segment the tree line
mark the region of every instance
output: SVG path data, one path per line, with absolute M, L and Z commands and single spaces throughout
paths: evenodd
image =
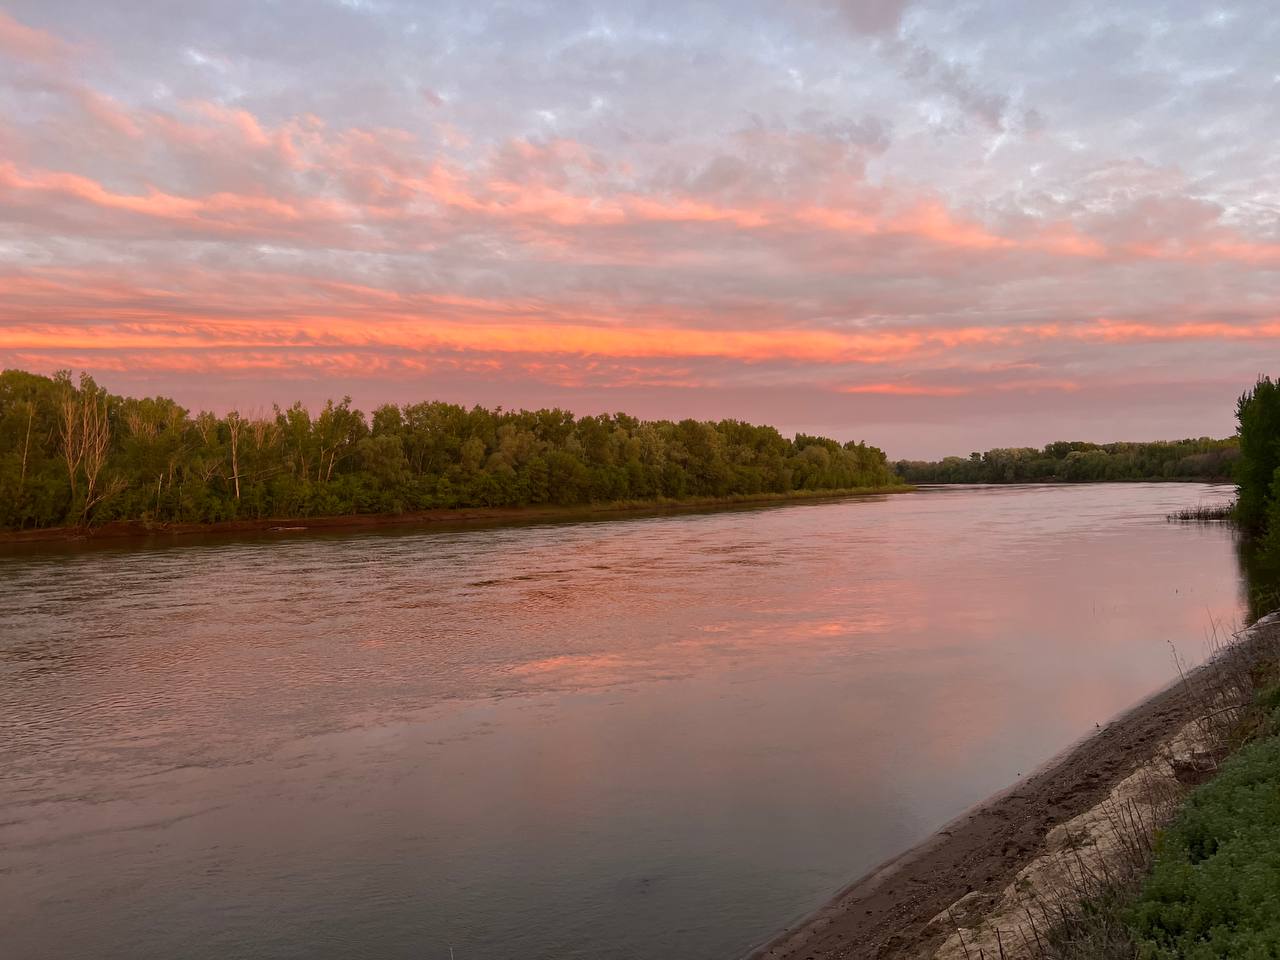
M 114 396 L 85 374 L 75 382 L 67 370 L 48 377 L 17 370 L 0 372 L 0 528 L 83 526 L 121 520 L 188 522 L 406 512 L 442 508 L 580 504 L 640 500 L 725 497 L 890 486 L 902 483 L 879 448 L 800 434 L 788 439 L 773 428 L 736 421 L 645 421 L 623 414 L 578 417 L 559 409 L 509 411 L 436 402 L 379 406 L 368 418 L 347 399 L 328 403 L 314 416 L 300 403 L 262 415 L 191 413 L 169 398 Z
M 897 474 L 909 483 L 958 483 L 1097 482 L 1135 480 L 1231 480 L 1242 451 L 1238 438 L 1220 439 L 1203 438 L 1172 441 L 1104 443 L 1058 441 L 1041 448 L 1001 448 L 971 453 L 968 458 L 952 456 L 939 461 L 899 461 L 894 465 Z

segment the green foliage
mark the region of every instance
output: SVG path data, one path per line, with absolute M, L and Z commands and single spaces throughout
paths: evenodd
M 1151 960 L 1230 958 L 1272 958 L 1280 955 L 1280 791 L 1280 737 L 1251 743 L 1226 762 L 1217 776 L 1192 794 L 1182 812 L 1160 838 L 1154 870 L 1127 916 L 1142 957 Z
M 1240 455 L 1236 470 L 1236 478 L 1239 488 L 1237 518 L 1242 527 L 1258 534 L 1272 528 L 1280 529 L 1280 383 L 1273 383 L 1268 376 L 1257 381 L 1253 390 L 1241 395 L 1237 405 L 1237 412 Z
M 0 522 L 12 526 L 31 525 L 38 517 L 63 516 L 73 508 L 67 469 L 59 458 L 50 454 L 59 431 L 58 414 L 59 395 L 64 386 L 69 387 L 69 377 L 65 375 L 52 379 L 16 371 L 9 371 L 0 376 L 0 508 L 4 513 Z
M 1012 483 L 1057 481 L 1088 482 L 1154 479 L 1228 479 L 1232 473 L 1232 465 L 1240 455 L 1236 439 L 1199 438 L 1173 441 L 1098 444 L 1060 441 L 1049 444 L 1042 448 L 1001 448 L 972 454 L 967 458 L 949 457 L 937 462 L 900 461 L 895 464 L 897 474 L 910 483 Z
M 167 398 L 131 398 L 109 395 L 86 376 L 75 386 L 66 372 L 50 378 L 13 370 L 0 373 L 0 528 L 21 528 L 131 520 L 173 522 L 400 512 L 439 508 L 577 504 L 690 497 L 706 498 L 888 486 L 900 483 L 879 448 L 802 435 L 787 440 L 775 428 L 734 421 L 644 421 L 622 414 L 576 418 L 564 410 L 504 411 L 434 402 L 379 407 L 369 420 L 346 399 L 328 403 L 315 417 L 300 404 L 255 417 L 190 413 Z

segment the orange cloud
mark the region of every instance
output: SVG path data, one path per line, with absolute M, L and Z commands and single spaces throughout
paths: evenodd
M 268 347 L 343 346 L 434 352 L 438 351 L 645 358 L 724 358 L 747 362 L 779 360 L 813 363 L 876 363 L 913 353 L 929 340 L 920 333 L 847 334 L 797 329 L 758 331 L 719 331 L 673 327 L 603 327 L 566 323 L 485 321 L 480 323 L 428 318 L 301 316 L 271 325 L 196 315 L 166 324 L 151 322 L 98 322 L 90 326 L 48 324 L 38 325 L 10 325 L 0 328 L 0 350 L 97 349 L 251 349 Z
M 1078 381 L 1057 379 L 1022 379 L 995 381 L 986 381 L 968 385 L 926 384 L 920 383 L 877 383 L 846 385 L 835 388 L 837 392 L 851 394 L 867 394 L 891 396 L 955 397 L 980 393 L 1048 390 L 1064 392 L 1075 392 L 1083 387 Z
M 896 383 L 869 383 L 867 384 L 846 385 L 835 388 L 837 392 L 851 394 L 872 394 L 898 396 L 951 397 L 964 395 L 971 392 L 971 388 L 939 385 Z
M 6 305 L 0 321 L 0 350 L 7 352 L 90 351 L 353 351 L 369 355 L 485 355 L 654 360 L 724 360 L 741 364 L 872 365 L 956 356 L 958 351 L 1024 350 L 1041 344 L 1078 342 L 1114 345 L 1142 342 L 1280 340 L 1280 318 L 1264 318 L 1243 324 L 1187 319 L 1159 323 L 1102 317 L 1077 322 L 947 326 L 902 322 L 871 327 L 814 326 L 766 301 L 744 304 L 742 315 L 752 317 L 750 329 L 734 323 L 715 306 L 676 309 L 659 303 L 557 302 L 534 298 L 466 296 L 454 293 L 405 293 L 361 283 L 281 274 L 213 273 L 168 269 L 145 284 L 107 271 L 56 269 L 0 276 L 0 297 Z M 958 396 L 969 387 L 907 379 L 832 386 L 837 392 L 897 395 Z M 1010 381 L 1011 388 L 1074 389 L 1071 379 Z
M 75 174 L 44 171 L 31 175 L 22 174 L 13 163 L 0 163 L 0 190 L 11 194 L 32 193 L 45 197 L 81 201 L 94 207 L 230 233 L 258 233 L 268 235 L 281 232 L 282 226 L 309 221 L 345 221 L 350 217 L 351 209 L 337 200 L 322 199 L 307 200 L 297 205 L 268 196 L 238 194 L 227 192 L 194 198 L 176 195 L 151 188 L 144 194 L 123 194 L 108 190 L 95 180 Z
M 1120 343 L 1137 341 L 1220 340 L 1260 340 L 1280 338 L 1280 320 L 1269 320 L 1243 324 L 1231 324 L 1219 322 L 1173 322 L 1158 324 L 1132 322 L 1098 318 L 1095 323 L 1080 330 L 1077 334 L 1083 339 L 1099 340 L 1108 343 Z

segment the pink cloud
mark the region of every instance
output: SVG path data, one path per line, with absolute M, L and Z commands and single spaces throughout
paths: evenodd
M 0 51 L 19 59 L 44 63 L 52 63 L 60 61 L 69 55 L 73 49 L 72 45 L 50 33 L 25 26 L 0 9 Z
M 247 110 L 204 101 L 188 102 L 180 115 L 125 107 L 111 98 L 73 83 L 63 91 L 106 135 L 149 144 L 172 155 L 165 168 L 140 166 L 134 176 L 150 179 L 138 192 L 109 188 L 88 173 L 9 163 L 0 168 L 0 186 L 31 225 L 78 223 L 102 233 L 118 230 L 145 237 L 144 225 L 108 219 L 125 215 L 163 221 L 168 231 L 267 239 L 288 237 L 298 244 L 378 250 L 415 249 L 456 235 L 486 232 L 514 243 L 546 247 L 567 256 L 613 256 L 623 261 L 700 257 L 729 234 L 747 238 L 785 258 L 809 256 L 804 247 L 847 240 L 862 244 L 857 253 L 900 258 L 901 248 L 864 246 L 880 239 L 906 244 L 919 257 L 934 251 L 999 261 L 1026 256 L 1120 262 L 1136 259 L 1263 264 L 1280 260 L 1280 244 L 1251 239 L 1219 222 L 1220 209 L 1210 204 L 1146 197 L 1111 215 L 1082 220 L 1026 218 L 1006 230 L 950 208 L 934 195 L 904 187 L 869 187 L 849 178 L 846 153 L 815 148 L 808 137 L 752 134 L 772 151 L 799 150 L 805 161 L 793 171 L 807 196 L 778 197 L 764 181 L 708 194 L 676 185 L 657 189 L 614 176 L 614 166 L 580 143 L 564 138 L 537 143 L 522 138 L 503 142 L 478 164 L 464 166 L 404 129 L 333 129 L 305 114 L 271 126 Z M 165 170 L 198 170 L 206 184 L 164 184 Z

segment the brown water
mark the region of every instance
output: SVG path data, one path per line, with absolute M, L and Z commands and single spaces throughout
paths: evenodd
M 1241 616 L 1241 585 L 1228 529 L 1165 523 L 1171 509 L 1229 498 L 1228 488 L 1162 484 L 926 490 L 913 495 L 680 516 L 493 529 L 46 551 L 0 558 L 0 955 L 25 958 L 449 958 L 732 960 L 840 887 L 1173 678 L 1170 643 L 1187 662 L 1201 659 L 1212 623 Z

